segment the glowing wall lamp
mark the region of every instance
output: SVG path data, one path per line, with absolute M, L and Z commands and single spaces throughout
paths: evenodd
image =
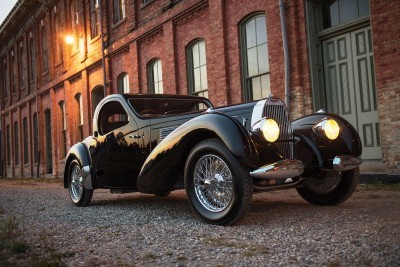
M 71 45 L 75 43 L 75 37 L 71 35 L 66 35 L 65 40 L 65 42 L 69 45 Z

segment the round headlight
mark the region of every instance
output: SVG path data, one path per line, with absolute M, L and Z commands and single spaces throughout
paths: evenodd
M 261 128 L 263 135 L 266 140 L 270 142 L 274 142 L 278 139 L 279 135 L 280 132 L 279 127 L 275 120 L 271 119 L 266 119 L 262 124 Z
M 327 138 L 331 139 L 329 140 L 334 140 L 338 137 L 340 129 L 338 124 L 335 120 L 331 119 L 326 120 L 323 126 L 323 129 Z

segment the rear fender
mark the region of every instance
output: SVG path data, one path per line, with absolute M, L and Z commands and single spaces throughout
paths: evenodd
M 77 159 L 81 164 L 82 165 L 82 169 L 88 170 L 89 169 L 90 170 L 91 163 L 91 159 L 88 151 L 86 147 L 86 146 L 81 143 L 78 143 L 73 146 L 70 149 L 66 158 L 67 159 L 66 161 L 64 173 L 64 188 L 68 188 L 68 172 L 69 166 L 73 159 Z M 87 189 L 93 189 L 92 177 L 89 172 L 89 175 L 82 173 L 83 175 L 83 179 L 84 187 Z
M 172 172 L 183 166 L 190 151 L 196 144 L 203 140 L 210 138 L 220 138 L 232 153 L 241 161 L 250 161 L 254 155 L 254 146 L 247 134 L 246 129 L 235 120 L 221 113 L 208 113 L 194 118 L 177 128 L 171 133 L 155 147 L 146 160 L 142 168 L 137 181 L 138 191 L 146 193 L 161 193 L 171 189 L 174 182 L 177 177 L 170 177 Z

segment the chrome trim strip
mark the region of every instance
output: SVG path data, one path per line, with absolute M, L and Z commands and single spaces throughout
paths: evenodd
M 252 177 L 264 179 L 274 179 L 291 178 L 296 177 L 302 174 L 304 170 L 304 166 L 301 161 L 297 160 L 286 159 L 286 160 L 279 161 L 262 167 L 249 173 Z
M 357 168 L 362 163 L 362 159 L 359 158 L 354 156 L 344 155 L 339 155 L 341 156 L 336 156 L 333 161 L 333 167 L 337 172 L 345 171 Z

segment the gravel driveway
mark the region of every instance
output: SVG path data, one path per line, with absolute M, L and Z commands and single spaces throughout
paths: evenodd
M 83 208 L 73 206 L 65 189 L 58 183 L 6 180 L 0 179 L 0 222 L 3 230 L 11 221 L 18 225 L 18 239 L 27 243 L 28 247 L 25 252 L 10 254 L 0 249 L 0 265 L 5 263 L 19 265 L 37 263 L 55 262 L 71 266 L 248 266 L 400 266 L 400 191 L 365 190 L 363 185 L 346 203 L 336 207 L 324 207 L 312 206 L 301 199 L 294 190 L 258 194 L 254 195 L 252 206 L 246 217 L 235 226 L 225 227 L 208 225 L 192 217 L 188 202 L 184 191 L 177 191 L 166 197 L 138 194 L 114 195 L 105 190 L 95 191 L 91 206 Z

